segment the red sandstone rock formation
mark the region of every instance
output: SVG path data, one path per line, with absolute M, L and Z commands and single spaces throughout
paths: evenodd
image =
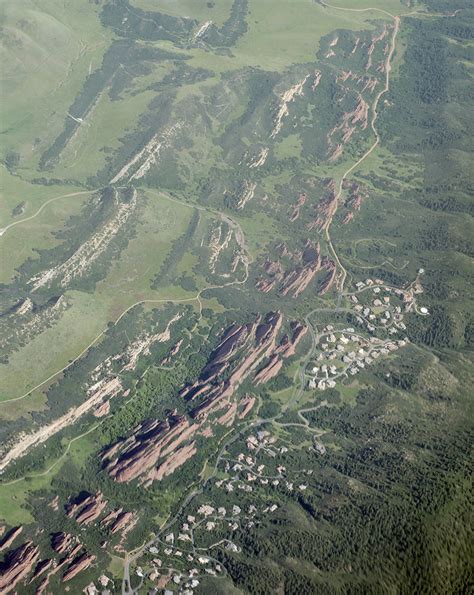
M 67 516 L 71 518 L 75 517 L 76 521 L 81 525 L 88 525 L 98 518 L 103 511 L 107 504 L 107 501 L 103 499 L 103 495 L 100 491 L 95 494 L 87 497 L 79 503 L 72 503 L 67 506 Z
M 310 284 L 321 265 L 321 259 L 319 243 L 315 246 L 308 240 L 301 256 L 302 264 L 303 265 L 286 274 L 280 287 L 279 292 L 285 296 L 291 294 L 296 299 Z
M 330 259 L 326 258 L 323 264 L 323 268 L 327 270 L 328 272 L 324 281 L 323 282 L 321 287 L 319 291 L 319 295 L 323 295 L 329 291 L 334 283 L 336 278 L 337 268 L 335 263 Z
M 313 279 L 317 271 L 318 270 L 310 267 L 306 267 L 289 272 L 285 276 L 280 291 L 280 292 L 284 297 L 291 293 L 293 298 L 295 299 L 306 289 Z
M 290 215 L 289 217 L 291 222 L 294 222 L 299 216 L 301 207 L 304 205 L 307 197 L 306 193 L 302 192 L 299 196 L 296 202 L 291 208 Z
M 267 274 L 272 275 L 277 275 L 282 274 L 283 270 L 281 263 L 278 261 L 269 261 L 267 260 L 264 265 L 264 269 Z
M 263 293 L 267 293 L 271 291 L 274 288 L 276 281 L 275 279 L 272 280 L 260 279 L 256 284 L 255 286 L 257 290 Z
M 45 577 L 37 587 L 35 591 L 35 595 L 42 595 L 42 593 L 44 593 L 49 582 L 49 581 L 48 577 Z
M 172 416 L 163 422 L 157 420 L 145 422 L 136 428 L 130 438 L 117 444 L 118 448 L 113 448 L 113 455 L 119 454 L 119 456 L 109 461 L 106 467 L 112 477 L 118 482 L 126 482 L 137 478 L 158 463 L 159 459 L 166 456 L 176 450 L 182 443 L 187 441 L 198 428 L 190 423 L 186 418 L 178 416 Z M 112 453 L 109 449 L 103 452 L 103 462 L 107 461 Z
M 255 381 L 257 385 L 264 383 L 268 381 L 272 378 L 276 376 L 281 369 L 283 362 L 281 358 L 277 354 L 273 354 L 268 362 L 259 370 L 255 376 Z
M 171 456 L 148 474 L 149 483 L 155 480 L 158 481 L 171 474 L 182 465 L 197 452 L 194 440 L 190 444 L 183 446 L 174 452 L 172 457 Z
M 257 384 L 262 384 L 277 376 L 283 365 L 283 358 L 288 358 L 295 354 L 296 348 L 302 338 L 307 331 L 307 327 L 296 321 L 291 323 L 292 333 L 291 340 L 288 335 L 284 335 L 277 347 L 274 350 L 266 364 L 257 372 L 254 379 Z
M 121 507 L 117 509 L 112 511 L 105 516 L 100 522 L 101 526 L 107 526 L 109 525 L 116 520 L 118 516 L 122 513 L 123 509 Z
M 7 593 L 14 589 L 17 584 L 26 578 L 33 568 L 39 556 L 39 547 L 34 545 L 32 541 L 28 541 L 7 554 L 4 564 L 2 566 L 2 572 L 0 576 L 0 593 Z
M 342 222 L 344 225 L 349 223 L 353 218 L 354 217 L 354 213 L 352 212 L 348 212 L 344 217 Z
M 63 576 L 63 582 L 67 582 L 73 578 L 78 574 L 89 567 L 96 558 L 92 555 L 87 554 L 87 552 L 84 552 L 73 560 Z
M 282 322 L 282 315 L 278 312 L 270 312 L 263 321 L 259 315 L 254 323 L 243 325 L 232 324 L 223 334 L 220 342 L 209 358 L 208 362 L 195 382 L 183 388 L 180 392 L 182 397 L 198 402 L 191 412 L 192 420 L 172 413 L 165 421 L 149 420 L 137 426 L 130 437 L 115 444 L 103 451 L 102 460 L 109 474 L 119 483 L 139 478 L 147 485 L 168 475 L 196 453 L 195 441 L 191 441 L 196 433 L 202 434 L 204 425 L 211 414 L 226 407 L 226 412 L 218 419 L 209 423 L 230 423 L 235 417 L 237 406 L 232 400 L 239 385 L 255 371 L 262 361 L 272 353 L 276 346 L 277 339 Z M 229 370 L 226 381 L 220 380 L 220 375 L 223 370 Z
M 110 411 L 110 401 L 104 401 L 102 404 L 97 407 L 93 414 L 96 418 L 99 418 L 108 415 Z
M 34 580 L 40 576 L 45 572 L 51 567 L 53 563 L 53 559 L 45 559 L 39 562 L 38 562 L 36 566 L 32 577 L 30 581 L 30 583 Z
M 270 313 L 262 324 L 259 316 L 254 323 L 241 326 L 234 325 L 227 330 L 218 346 L 211 355 L 207 364 L 197 381 L 193 384 L 184 388 L 180 394 L 186 398 L 195 400 L 199 396 L 201 403 L 192 413 L 193 417 L 202 418 L 210 413 L 209 408 L 213 410 L 218 402 L 230 398 L 233 394 L 236 388 L 248 374 L 251 369 L 255 369 L 261 356 L 261 351 L 268 347 L 267 342 L 272 341 L 278 332 L 282 316 L 278 313 Z M 230 365 L 230 360 L 242 347 L 246 347 L 241 356 L 226 382 L 221 382 L 217 380 L 220 373 Z
M 311 230 L 316 229 L 319 231 L 325 230 L 330 224 L 336 212 L 338 204 L 336 197 L 337 195 L 334 180 L 326 181 L 326 190 L 316 209 L 316 219 L 308 224 L 308 229 Z
M 237 403 L 233 401 L 228 407 L 227 411 L 220 417 L 216 421 L 217 424 L 227 426 L 231 426 L 234 422 L 237 410 Z
M 123 529 L 127 525 L 134 519 L 134 514 L 131 512 L 121 512 L 112 524 L 110 529 L 112 534 L 114 534 Z
M 239 403 L 238 417 L 240 420 L 244 419 L 253 407 L 255 403 L 255 397 L 250 395 L 246 395 Z
M 4 537 L 0 545 L 0 552 L 8 548 L 21 533 L 24 527 L 20 525 L 11 529 Z
M 59 497 L 57 494 L 51 501 L 48 505 L 52 510 L 57 511 L 59 510 Z
M 206 438 L 210 438 L 214 436 L 214 434 L 211 426 L 209 425 L 207 425 L 201 430 L 200 435 L 201 435 Z
M 59 554 L 65 553 L 70 547 L 74 541 L 74 537 L 70 534 L 62 532 L 58 533 L 52 534 L 51 541 L 51 545 L 53 550 Z
M 170 351 L 168 355 L 162 361 L 160 365 L 165 366 L 169 365 L 172 361 L 173 357 L 177 355 L 180 350 L 183 343 L 184 339 L 180 339 L 173 347 Z
M 353 218 L 356 211 L 359 211 L 363 200 L 367 196 L 367 192 L 362 189 L 360 185 L 356 183 L 352 183 L 350 186 L 349 195 L 345 203 L 345 207 L 351 209 L 345 216 L 343 220 L 343 224 L 349 223 Z

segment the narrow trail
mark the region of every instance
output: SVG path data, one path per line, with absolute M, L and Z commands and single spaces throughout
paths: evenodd
M 98 190 L 88 190 L 86 191 L 80 191 L 66 194 L 51 198 L 41 205 L 39 209 L 32 215 L 23 219 L 18 220 L 13 222 L 9 224 L 5 227 L 0 229 L 0 237 L 4 236 L 7 231 L 12 228 L 23 223 L 25 223 L 35 218 L 50 204 L 61 199 L 77 196 L 91 194 Z
M 73 438 L 69 441 L 67 446 L 64 452 L 44 471 L 37 473 L 27 474 L 21 477 L 10 481 L 4 482 L 0 482 L 0 488 L 16 484 L 27 479 L 33 479 L 38 477 L 42 477 L 47 475 L 67 456 L 73 443 L 77 441 L 96 430 L 105 420 L 105 419 L 100 422 L 81 434 Z
M 48 475 L 68 454 L 73 443 L 74 443 L 97 429 L 107 420 L 109 416 L 105 416 L 97 423 L 79 435 L 72 438 L 68 443 L 66 448 L 56 460 L 45 470 L 39 473 L 27 474 L 21 477 L 5 482 L 0 481 L 0 488 L 18 483 L 24 480 Z M 128 405 L 134 398 L 133 393 L 132 396 L 125 401 L 124 400 L 124 405 Z M 142 379 L 146 372 L 139 377 Z

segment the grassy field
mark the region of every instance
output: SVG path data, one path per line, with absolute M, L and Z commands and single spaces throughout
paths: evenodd
M 185 16 L 200 21 L 212 20 L 218 26 L 222 25 L 228 17 L 233 0 L 220 0 L 217 2 L 212 2 L 212 6 L 209 6 L 210 3 L 206 0 L 132 0 L 132 6 L 148 11 L 157 11 L 174 16 L 182 17 Z
M 71 306 L 57 324 L 47 329 L 18 351 L 12 355 L 8 365 L 1 365 L 2 371 L 0 385 L 1 400 L 10 399 L 22 395 L 55 372 L 63 367 L 87 347 L 91 342 L 103 329 L 107 321 L 107 310 L 105 304 L 100 300 L 88 294 L 77 292 L 72 292 L 65 297 L 70 300 Z
M 0 176 L 1 186 L 0 195 L 1 199 L 0 206 L 0 226 L 3 228 L 12 223 L 34 215 L 44 203 L 55 197 L 85 190 L 79 186 L 59 185 L 44 186 L 30 183 L 17 176 L 10 173 L 4 165 L 0 165 Z M 16 216 L 13 211 L 18 205 L 22 205 L 22 212 Z M 56 228 L 61 227 L 60 223 L 56 223 Z
M 59 322 L 36 337 L 27 345 L 13 354 L 8 365 L 2 365 L 0 388 L 1 400 L 14 398 L 23 394 L 64 366 L 86 348 L 105 327 L 109 321 L 114 321 L 130 306 L 138 301 L 148 299 L 177 299 L 189 297 L 182 289 L 174 287 L 151 290 L 150 284 L 165 258 L 174 238 L 184 230 L 191 213 L 189 208 L 155 197 L 146 204 L 136 238 L 131 240 L 121 259 L 113 265 L 105 280 L 98 284 L 94 295 L 76 291 L 65 293 L 70 305 Z M 20 226 L 12 230 L 11 239 L 20 230 Z
M 1 228 L 14 224 L 4 234 L 1 238 L 2 247 L 0 251 L 0 282 L 7 283 L 11 281 L 16 269 L 22 265 L 27 259 L 38 257 L 34 250 L 51 248 L 59 244 L 53 234 L 64 226 L 65 222 L 72 216 L 78 214 L 86 201 L 90 196 L 89 192 L 79 188 L 63 186 L 44 186 L 32 185 L 8 174 L 3 169 L 2 181 L 2 198 L 4 198 Z M 25 202 L 25 209 L 23 214 L 12 217 L 12 210 L 21 202 Z M 21 222 L 31 216 L 30 220 Z
M 79 0 L 72 5 L 67 5 L 60 0 L 46 0 L 39 11 L 37 3 L 31 0 L 22 0 L 12 3 L 6 3 L 3 10 L 2 61 L 6 66 L 2 71 L 2 126 L 4 130 L 2 146 L 3 156 L 11 152 L 17 153 L 20 158 L 17 168 L 25 177 L 32 176 L 31 167 L 36 165 L 41 152 L 58 133 L 62 127 L 67 110 L 89 72 L 98 66 L 110 41 L 110 34 L 103 30 L 97 17 L 99 8 L 86 0 Z
M 60 178 L 86 179 L 92 176 L 105 165 L 107 156 L 104 147 L 108 151 L 116 149 L 119 145 L 119 140 L 129 128 L 133 128 L 137 122 L 137 115 L 143 112 L 153 96 L 153 92 L 146 92 L 118 101 L 111 101 L 107 93 L 103 93 L 94 107 L 88 115 L 85 124 L 80 127 L 62 153 L 58 164 L 54 168 L 53 173 Z
M 94 431 L 73 441 L 63 440 L 62 445 L 65 453 L 60 457 L 50 460 L 45 464 L 44 469 L 36 471 L 22 479 L 5 483 L 0 483 L 0 519 L 10 525 L 26 524 L 32 522 L 34 519 L 30 512 L 28 505 L 28 500 L 36 491 L 45 490 L 51 487 L 51 483 L 55 476 L 60 475 L 62 466 L 68 460 L 72 461 L 79 470 L 97 446 L 94 440 Z

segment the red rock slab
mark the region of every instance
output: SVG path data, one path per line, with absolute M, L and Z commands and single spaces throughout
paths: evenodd
M 90 555 L 85 552 L 74 559 L 68 568 L 65 572 L 63 576 L 63 582 L 67 582 L 73 578 L 78 574 L 88 568 L 92 563 L 96 559 L 94 555 Z
M 17 584 L 26 578 L 33 568 L 39 556 L 39 547 L 34 545 L 32 541 L 28 541 L 9 553 L 8 553 L 5 560 L 0 578 L 0 593 L 7 593 L 14 589 Z

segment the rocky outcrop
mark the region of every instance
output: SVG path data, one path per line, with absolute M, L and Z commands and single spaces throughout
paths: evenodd
M 162 366 L 166 366 L 170 364 L 175 356 L 177 355 L 180 350 L 183 343 L 184 339 L 180 339 L 173 347 L 170 351 L 168 355 L 162 360 L 161 364 Z
M 335 263 L 330 259 L 326 258 L 323 264 L 323 268 L 328 271 L 328 272 L 319 290 L 319 295 L 323 295 L 329 291 L 333 285 L 336 279 L 337 268 Z
M 101 527 L 102 526 L 107 526 L 113 523 L 122 512 L 124 508 L 119 508 L 114 510 L 110 512 L 105 516 L 103 518 L 100 522 Z
M 190 413 L 190 418 L 173 412 L 163 421 L 150 419 L 137 426 L 130 437 L 119 441 L 102 452 L 103 466 L 116 482 L 127 482 L 137 479 L 146 485 L 163 478 L 172 473 L 196 453 L 195 437 L 208 435 L 212 424 L 232 424 L 237 414 L 238 405 L 235 401 L 236 390 L 244 380 L 252 376 L 262 361 L 270 355 L 276 347 L 278 335 L 282 324 L 282 315 L 278 312 L 271 312 L 263 319 L 259 315 L 254 322 L 246 324 L 233 324 L 226 329 L 196 381 L 183 387 L 179 394 L 185 399 L 196 403 Z M 246 403 L 246 414 L 253 404 L 253 400 Z M 221 415 L 217 419 L 210 416 L 218 411 Z
M 202 421 L 206 419 L 212 413 L 229 404 L 229 402 L 238 386 L 252 373 L 257 369 L 263 359 L 269 355 L 275 346 L 277 338 L 282 322 L 282 315 L 278 312 L 270 312 L 262 322 L 260 317 L 251 325 L 246 325 L 248 333 L 244 347 L 232 370 L 225 381 L 220 381 L 216 375 L 203 385 L 199 379 L 194 386 L 204 389 L 200 393 L 201 403 L 190 412 L 193 418 Z
M 110 530 L 112 534 L 114 534 L 121 530 L 128 525 L 133 521 L 135 517 L 132 512 L 121 512 L 110 526 Z
M 262 278 L 258 279 L 255 285 L 257 290 L 263 293 L 267 293 L 273 289 L 277 283 L 281 281 L 284 275 L 284 270 L 282 264 L 278 261 L 266 260 L 263 266 L 263 268 L 267 276 Z
M 0 552 L 8 548 L 21 533 L 24 527 L 20 525 L 11 529 L 3 538 L 0 544 Z
M 68 307 L 68 300 L 63 296 L 50 298 L 45 304 L 34 304 L 30 298 L 27 298 L 15 307 L 3 314 L 0 320 L 0 349 L 6 353 L 9 353 L 30 342 L 39 334 L 49 327 L 58 322 Z
M 259 370 L 255 376 L 255 381 L 257 385 L 264 383 L 275 377 L 279 372 L 283 365 L 283 361 L 277 354 L 273 354 L 270 358 L 268 362 Z
M 189 444 L 182 447 L 175 451 L 172 456 L 167 459 L 150 472 L 147 477 L 147 483 L 149 484 L 154 481 L 158 481 L 171 474 L 182 465 L 197 452 L 195 443 L 194 441 Z
M 301 207 L 305 204 L 307 196 L 306 192 L 302 192 L 299 196 L 296 202 L 291 208 L 289 218 L 291 222 L 293 222 L 299 218 L 300 212 Z
M 280 294 L 284 296 L 290 294 L 296 299 L 308 286 L 314 278 L 321 265 L 320 247 L 319 243 L 315 246 L 308 240 L 301 256 L 302 266 L 301 266 L 286 274 L 279 289 Z
M 258 385 L 266 382 L 277 376 L 283 365 L 283 359 L 290 357 L 295 354 L 297 345 L 307 331 L 307 327 L 296 321 L 291 323 L 292 334 L 290 339 L 289 335 L 284 335 L 277 347 L 276 347 L 268 360 L 263 367 L 259 370 L 255 376 L 255 381 Z
M 304 93 L 304 87 L 310 75 L 308 73 L 304 78 L 282 93 L 279 102 L 278 110 L 275 117 L 273 130 L 270 136 L 273 140 L 277 136 L 281 129 L 283 124 L 283 120 L 289 115 L 289 104 L 294 101 L 297 96 L 302 96 Z
M 231 426 L 234 422 L 237 411 L 237 402 L 232 402 L 227 409 L 216 421 L 217 424 L 227 426 Z
M 182 316 L 182 313 L 177 313 L 169 320 L 165 329 L 158 333 L 150 335 L 145 333 L 139 337 L 128 346 L 123 358 L 126 361 L 121 371 L 131 371 L 135 370 L 140 356 L 150 354 L 151 347 L 156 343 L 161 343 L 169 341 L 171 337 L 171 326 L 175 324 Z
M 367 192 L 357 183 L 351 183 L 349 186 L 349 194 L 344 206 L 349 210 L 345 215 L 343 219 L 343 224 L 349 223 L 353 218 L 355 213 L 360 210 L 363 199 L 367 196 Z
M 68 518 L 74 518 L 81 525 L 89 525 L 99 517 L 107 505 L 107 501 L 103 499 L 103 495 L 100 491 L 95 494 L 87 496 L 86 498 L 77 503 L 71 503 L 66 506 Z
M 96 261 L 109 247 L 117 235 L 127 222 L 137 206 L 137 194 L 135 190 L 131 199 L 126 201 L 119 200 L 117 191 L 115 194 L 115 207 L 112 216 L 106 221 L 85 241 L 63 262 L 50 269 L 41 272 L 29 280 L 28 284 L 32 285 L 31 293 L 43 287 L 48 287 L 57 282 L 61 287 L 66 288 L 73 280 L 83 278 L 91 272 Z
M 35 591 L 35 595 L 42 595 L 45 591 L 47 587 L 49 582 L 48 577 L 45 577 L 41 582 L 36 588 Z
M 255 397 L 250 395 L 245 395 L 245 397 L 239 401 L 237 416 L 240 420 L 244 419 L 252 409 L 255 403 Z
M 59 510 L 59 497 L 57 494 L 51 501 L 48 505 L 52 510 L 57 511 Z
M 95 399 L 98 403 L 102 401 L 106 398 L 110 399 L 118 394 L 122 388 L 121 381 L 117 376 L 113 378 L 106 378 L 102 379 L 93 385 L 88 389 L 88 396 Z
M 343 219 L 342 223 L 345 225 L 349 223 L 353 218 L 354 216 L 354 212 L 351 211 L 347 213 L 346 214 Z
M 308 230 L 316 229 L 318 231 L 324 231 L 330 224 L 337 210 L 338 205 L 337 196 L 337 192 L 335 182 L 333 179 L 325 179 L 324 181 L 325 191 L 318 204 L 316 210 L 316 219 L 312 221 L 308 224 Z M 340 147 L 340 151 L 342 152 L 342 147 Z
M 62 532 L 52 534 L 51 539 L 51 546 L 54 551 L 59 554 L 62 554 L 69 550 L 71 546 L 74 542 L 75 538 L 70 534 Z
M 37 563 L 32 577 L 30 581 L 31 582 L 36 579 L 40 576 L 45 572 L 50 569 L 53 563 L 53 559 L 45 559 Z
M 86 551 L 84 553 L 76 557 L 71 563 L 68 568 L 65 572 L 63 576 L 63 582 L 67 582 L 89 567 L 93 562 L 97 558 L 93 555 L 89 555 Z
M 107 400 L 97 407 L 93 414 L 96 418 L 104 417 L 110 413 L 110 401 Z
M 293 321 L 290 325 L 292 333 L 291 338 L 287 335 L 284 336 L 280 342 L 276 352 L 282 355 L 282 357 L 287 358 L 292 356 L 295 354 L 297 346 L 308 330 L 307 326 L 304 325 L 297 321 Z
M 7 593 L 14 589 L 17 584 L 25 579 L 32 570 L 39 557 L 39 547 L 34 545 L 32 541 L 28 541 L 9 553 L 8 553 L 4 562 L 1 566 L 0 583 L 0 593 Z
M 124 512 L 122 508 L 119 508 L 107 514 L 102 520 L 101 523 L 102 526 L 109 526 L 111 533 L 114 534 L 123 529 L 127 525 L 132 522 L 135 516 L 132 512 Z
M 121 384 L 119 378 L 113 378 L 98 382 L 88 390 L 88 398 L 76 407 L 72 408 L 65 414 L 37 430 L 18 439 L 14 445 L 0 460 L 0 472 L 4 469 L 13 461 L 24 455 L 29 449 L 37 446 L 45 442 L 52 436 L 56 434 L 64 428 L 73 424 L 84 415 L 99 405 L 106 397 L 110 398 L 116 395 L 121 389 Z
M 367 70 L 371 69 L 372 63 L 372 55 L 374 51 L 377 44 L 385 39 L 389 31 L 389 30 L 386 24 L 384 24 L 382 32 L 378 36 L 377 34 L 373 35 L 367 52 L 367 62 L 365 68 Z
M 58 532 L 51 535 L 51 546 L 54 551 L 62 557 L 58 560 L 44 560 L 38 563 L 30 583 L 47 571 L 47 574 L 36 589 L 35 594 L 38 595 L 46 591 L 51 577 L 59 572 L 63 568 L 69 565 L 72 566 L 77 557 L 80 557 L 81 550 L 83 550 L 82 544 L 78 542 L 76 538 L 70 534 L 62 532 Z
M 279 262 L 277 261 L 266 261 L 264 265 L 264 269 L 267 274 L 271 275 L 275 275 L 282 274 L 283 272 L 283 268 Z
M 305 290 L 314 278 L 315 275 L 318 269 L 311 267 L 304 267 L 290 272 L 285 275 L 280 291 L 281 295 L 286 296 L 289 294 L 295 299 L 299 297 Z
M 125 482 L 136 479 L 158 463 L 160 459 L 173 453 L 182 443 L 187 441 L 198 428 L 183 416 L 171 416 L 164 421 L 152 420 L 145 421 L 137 427 L 130 438 L 118 443 L 111 449 L 107 449 L 103 452 L 102 460 L 111 477 L 118 482 Z
M 263 293 L 267 293 L 271 291 L 274 287 L 276 283 L 275 279 L 268 280 L 264 279 L 259 279 L 261 280 L 258 280 L 255 286 L 257 290 Z
M 237 209 L 240 210 L 244 208 L 248 201 L 249 201 L 255 196 L 256 183 L 248 180 L 245 180 L 240 191 L 236 206 Z
M 263 276 L 256 281 L 256 289 L 262 292 L 267 293 L 277 286 L 278 293 L 283 296 L 290 296 L 296 299 L 307 289 L 314 280 L 317 273 L 323 268 L 324 258 L 321 254 L 319 243 L 315 244 L 308 239 L 303 249 L 292 252 L 288 252 L 286 246 L 282 245 L 285 255 L 291 259 L 292 263 L 285 273 L 281 262 L 266 260 L 263 266 L 267 276 Z M 322 226 L 324 223 L 323 219 L 317 219 L 317 226 Z

